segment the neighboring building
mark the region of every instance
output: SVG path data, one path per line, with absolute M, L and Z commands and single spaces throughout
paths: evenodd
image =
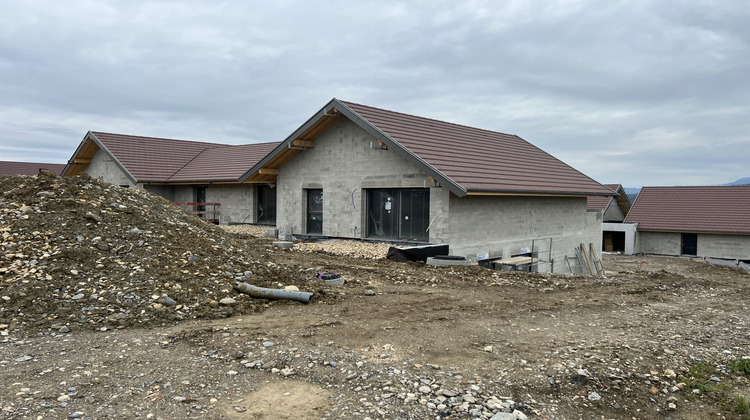
M 88 132 L 63 170 L 63 176 L 72 176 L 84 172 L 93 177 L 122 187 L 143 188 L 174 202 L 219 203 L 215 217 L 220 224 L 238 223 L 238 222 L 275 224 L 275 190 L 273 185 L 241 184 L 238 179 L 251 166 L 280 143 L 276 142 L 241 145 L 232 145 L 95 132 Z M 207 212 L 204 217 L 214 219 L 213 206 L 200 206 L 198 210 Z
M 626 218 L 624 222 L 637 224 L 637 235 L 635 243 L 636 252 L 647 254 L 680 255 L 746 260 L 750 260 L 750 186 L 707 186 L 703 187 L 644 187 L 641 191 Z
M 635 234 L 635 226 L 632 224 L 627 224 L 623 223 L 631 207 L 631 203 L 627 194 L 621 184 L 605 184 L 603 185 L 618 194 L 616 197 L 598 196 L 594 196 L 588 197 L 587 204 L 587 209 L 602 211 L 603 227 L 602 250 L 606 252 L 620 252 L 631 256 L 634 252 Z
M 601 250 L 601 211 L 586 211 L 587 196 L 614 196 L 612 191 L 519 137 L 370 107 L 333 99 L 240 178 L 244 182 L 276 184 L 278 190 L 277 227 L 282 238 L 304 235 L 450 244 L 451 254 L 467 256 L 481 254 L 508 257 L 532 245 L 534 239 L 551 238 L 552 247 L 545 259 L 554 261 L 554 272 L 569 272 L 564 256 L 572 256 L 577 245 L 592 243 Z
M 32 176 L 38 174 L 40 169 L 47 169 L 59 175 L 60 175 L 65 167 L 65 164 L 39 163 L 31 162 L 0 161 L 0 175 L 27 175 Z

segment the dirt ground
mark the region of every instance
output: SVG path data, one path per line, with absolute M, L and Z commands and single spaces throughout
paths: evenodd
M 745 419 L 738 397 L 750 398 L 749 370 L 738 369 L 749 356 L 750 273 L 689 258 L 604 255 L 605 277 L 591 277 L 493 271 L 477 267 L 437 267 L 339 255 L 323 251 L 304 252 L 274 248 L 269 239 L 226 232 L 140 193 L 102 185 L 90 179 L 63 180 L 41 176 L 0 178 L 0 233 L 4 234 L 0 257 L 0 383 L 0 419 L 52 418 L 377 419 L 475 418 L 510 419 Z M 293 286 L 315 293 L 309 304 L 251 298 L 232 289 L 239 280 L 267 287 Z M 327 286 L 314 275 L 326 271 L 338 273 L 345 281 L 344 286 Z

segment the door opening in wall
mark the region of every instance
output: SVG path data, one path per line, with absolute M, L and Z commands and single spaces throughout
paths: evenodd
M 196 196 L 195 203 L 206 203 L 206 187 L 200 187 L 196 187 L 195 196 Z M 205 218 L 205 213 L 206 207 L 203 205 L 197 205 L 198 216 L 201 218 Z
M 372 238 L 403 239 L 418 241 L 429 241 L 429 235 L 427 229 L 429 222 L 429 189 L 367 189 L 367 236 Z
M 309 189 L 305 191 L 307 196 L 306 227 L 306 232 L 309 234 L 322 234 L 323 218 L 323 189 Z
M 615 231 L 603 231 L 602 251 L 607 252 L 625 252 L 625 232 Z
M 267 185 L 260 185 L 256 187 L 256 202 L 257 206 L 256 223 L 261 224 L 272 225 L 276 225 L 276 215 L 277 205 L 276 188 L 273 188 Z
M 697 234 L 691 233 L 682 233 L 682 242 L 681 251 L 682 255 L 693 255 L 693 256 L 697 255 Z

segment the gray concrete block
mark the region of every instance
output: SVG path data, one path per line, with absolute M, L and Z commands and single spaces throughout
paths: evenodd
M 275 241 L 274 240 L 273 245 L 278 247 L 281 249 L 288 249 L 293 248 L 294 244 L 293 242 L 289 241 Z
M 428 265 L 439 266 L 468 266 L 473 264 L 470 260 L 457 260 L 443 259 L 439 259 L 432 257 L 428 257 L 426 262 Z
M 268 237 L 277 238 L 278 236 L 278 229 L 274 228 L 268 228 L 266 232 L 266 236 Z

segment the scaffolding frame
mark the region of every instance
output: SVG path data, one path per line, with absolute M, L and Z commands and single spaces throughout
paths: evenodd
M 530 271 L 549 273 L 554 272 L 554 260 L 552 257 L 552 237 L 547 238 L 540 238 L 532 239 L 531 250 L 531 258 Z M 546 265 L 549 265 L 549 271 L 546 271 Z

